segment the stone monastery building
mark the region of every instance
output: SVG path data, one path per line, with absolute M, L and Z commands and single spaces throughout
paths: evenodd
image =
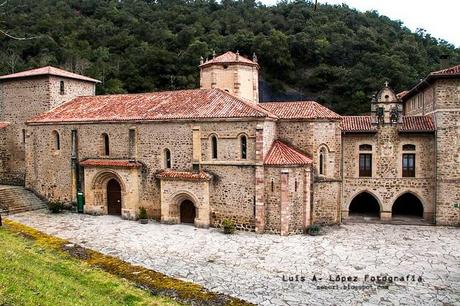
M 437 225 L 460 225 L 460 65 L 432 73 L 410 90 L 397 95 L 386 85 L 371 102 L 371 116 L 341 116 L 313 101 L 259 103 L 258 74 L 259 66 L 255 57 L 251 60 L 230 51 L 200 64 L 200 89 L 148 93 L 95 96 L 95 86 L 100 81 L 52 67 L 39 68 L 0 77 L 0 183 L 22 185 L 42 197 L 52 201 L 75 202 L 78 190 L 84 193 L 86 213 L 119 215 L 124 218 L 135 219 L 141 206 L 146 208 L 150 217 L 165 223 L 193 223 L 199 227 L 219 226 L 224 219 L 231 219 L 242 229 L 284 234 L 299 233 L 312 224 L 337 224 L 349 218 L 395 222 L 400 216 Z

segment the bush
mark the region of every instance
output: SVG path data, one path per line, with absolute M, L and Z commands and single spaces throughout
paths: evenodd
M 321 227 L 319 225 L 315 224 L 312 225 L 308 227 L 307 226 L 306 233 L 313 236 L 319 235 L 321 231 Z
M 146 209 L 144 207 L 140 207 L 139 209 L 139 213 L 138 218 L 142 220 L 147 219 L 148 219 L 148 217 Z
M 47 203 L 48 208 L 50 212 L 54 214 L 59 213 L 63 210 L 64 206 L 63 203 L 55 201 L 51 201 Z
M 222 229 L 223 227 L 224 234 L 233 234 L 235 232 L 236 228 L 235 223 L 233 221 L 226 219 L 225 219 L 222 224 Z

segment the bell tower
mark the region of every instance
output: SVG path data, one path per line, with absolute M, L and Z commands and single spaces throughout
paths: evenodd
M 259 67 L 255 53 L 252 60 L 251 60 L 240 55 L 238 51 L 234 53 L 230 51 L 219 56 L 213 54 L 213 58 L 210 60 L 202 58 L 200 62 L 200 87 L 203 89 L 217 88 L 256 104 L 259 102 L 258 73 Z
M 385 82 L 384 88 L 379 91 L 373 98 L 371 104 L 371 116 L 372 124 L 377 125 L 395 125 L 402 122 L 403 103 L 397 96 L 393 90 L 388 86 L 388 82 Z

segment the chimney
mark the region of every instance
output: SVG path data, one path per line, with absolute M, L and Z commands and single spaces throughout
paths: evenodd
M 443 69 L 449 68 L 450 64 L 450 59 L 448 55 L 446 54 L 444 54 L 440 56 L 440 68 Z

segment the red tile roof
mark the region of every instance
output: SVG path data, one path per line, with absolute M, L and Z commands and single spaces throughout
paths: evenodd
M 156 176 L 161 179 L 172 180 L 187 180 L 204 181 L 209 180 L 213 177 L 204 171 L 194 172 L 184 171 L 180 171 L 166 170 L 157 174 Z
M 399 93 L 395 96 L 397 96 L 397 98 L 401 99 L 410 91 L 404 90 L 406 91 L 403 91 Z
M 400 98 L 404 101 L 405 101 L 411 97 L 422 91 L 431 84 L 434 80 L 442 78 L 456 78 L 460 77 L 460 65 L 456 65 L 448 68 L 437 71 L 431 72 L 426 78 L 422 80 L 418 83 L 412 88 L 408 91 L 407 91 L 405 95 Z
M 404 116 L 402 124 L 398 124 L 398 132 L 431 132 L 435 130 L 435 127 L 433 122 L 431 116 Z M 344 116 L 342 123 L 342 132 L 351 132 L 355 133 L 364 132 L 377 132 L 377 127 L 371 123 L 371 116 Z
M 456 65 L 456 66 L 451 67 L 437 71 L 431 73 L 431 75 L 438 75 L 436 76 L 445 75 L 460 75 L 460 65 Z
M 342 127 L 342 131 L 347 132 L 376 132 L 377 130 L 375 125 L 372 125 L 370 116 L 343 116 Z
M 77 122 L 108 121 L 122 121 L 188 119 L 233 118 L 251 118 L 276 117 L 261 107 L 244 100 L 218 89 L 198 89 L 194 90 L 184 90 L 150 93 L 78 97 L 48 112 L 38 115 L 31 119 L 28 123 Z
M 272 145 L 270 150 L 265 158 L 264 163 L 266 165 L 274 165 L 272 166 L 281 165 L 307 165 L 312 163 L 312 159 L 307 156 L 302 152 L 298 150 L 279 140 L 275 140 Z
M 329 109 L 316 102 L 312 101 L 299 101 L 297 102 L 278 102 L 260 103 L 259 105 L 277 116 L 282 119 L 341 119 L 341 116 Z
M 200 67 L 210 66 L 208 65 L 217 64 L 237 64 L 235 63 L 254 66 L 258 66 L 258 64 L 257 63 L 231 51 L 229 51 L 225 53 L 210 60 L 206 61 L 202 64 L 201 63 Z
M 435 131 L 435 126 L 431 116 L 407 116 L 403 117 L 403 124 L 399 127 L 399 131 L 402 132 L 431 132 Z
M 126 160 L 104 159 L 87 159 L 81 162 L 80 161 L 80 165 L 84 167 L 120 167 L 133 168 L 137 168 L 142 167 L 142 164 L 139 162 L 131 160 Z
M 37 68 L 24 71 L 7 75 L 0 76 L 0 81 L 2 80 L 19 78 L 23 78 L 36 76 L 47 75 L 51 75 L 69 78 L 91 82 L 98 83 L 101 81 L 81 75 L 57 68 L 49 66 L 45 67 Z
M 0 122 L 0 129 L 3 129 L 10 125 L 10 123 L 8 122 Z

